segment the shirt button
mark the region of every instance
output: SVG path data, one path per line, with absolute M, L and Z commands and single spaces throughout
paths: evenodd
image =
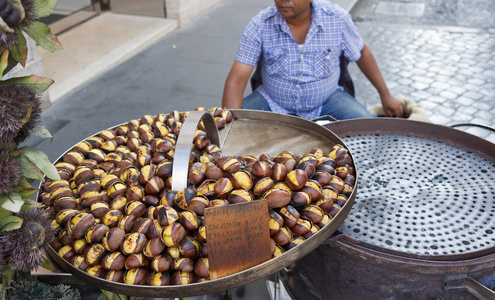
M 330 59 L 330 56 L 328 54 L 325 58 L 328 60 Z
M 298 84 L 296 84 L 296 88 L 300 88 L 300 85 Z

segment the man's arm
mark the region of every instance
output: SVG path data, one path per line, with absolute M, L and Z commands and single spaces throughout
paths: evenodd
M 387 115 L 391 117 L 403 117 L 403 108 L 401 103 L 392 95 L 390 93 L 379 69 L 375 59 L 371 51 L 365 43 L 361 52 L 361 58 L 357 61 L 357 65 L 364 74 L 370 81 L 379 93 L 381 99 L 382 105 Z
M 243 100 L 243 96 L 245 88 L 254 68 L 255 67 L 241 63 L 235 60 L 228 76 L 227 77 L 224 89 L 222 101 L 222 107 L 228 109 L 238 109 L 242 108 Z

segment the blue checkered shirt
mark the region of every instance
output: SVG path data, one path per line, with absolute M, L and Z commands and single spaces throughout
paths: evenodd
M 279 13 L 274 4 L 254 16 L 246 27 L 240 41 L 235 60 L 254 67 L 260 58 L 262 59 L 262 83 L 257 90 L 267 101 L 272 111 L 287 114 L 294 114 L 307 119 L 313 119 L 320 116 L 323 103 L 338 87 L 338 81 L 340 74 L 339 60 L 342 50 L 349 61 L 355 62 L 360 59 L 363 42 L 349 14 L 341 8 L 326 0 L 312 0 L 312 22 L 303 45 L 297 45 L 285 20 Z

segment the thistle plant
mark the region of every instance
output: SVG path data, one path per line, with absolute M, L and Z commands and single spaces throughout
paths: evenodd
M 41 114 L 41 94 L 53 83 L 52 79 L 31 75 L 3 80 L 4 75 L 18 65 L 25 67 L 28 51 L 26 36 L 30 37 L 40 46 L 52 52 L 62 49 L 59 41 L 51 32 L 48 26 L 38 19 L 48 16 L 53 12 L 58 0 L 0 0 L 0 274 L 0 298 L 5 300 L 8 288 L 19 290 L 20 285 L 24 287 L 23 291 L 36 290 L 43 286 L 30 281 L 17 282 L 16 279 L 23 278 L 42 265 L 44 261 L 42 250 L 53 237 L 49 219 L 36 201 L 31 198 L 39 191 L 34 185 L 36 181 L 44 182 L 45 177 L 55 180 L 60 179 L 57 170 L 42 151 L 29 147 L 19 145 L 30 136 L 52 139 L 50 133 L 39 125 Z

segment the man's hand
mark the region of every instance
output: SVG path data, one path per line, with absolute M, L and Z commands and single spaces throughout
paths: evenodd
M 392 117 L 398 117 L 402 118 L 404 115 L 403 107 L 402 104 L 397 98 L 390 94 L 388 94 L 381 97 L 382 106 L 387 116 Z

